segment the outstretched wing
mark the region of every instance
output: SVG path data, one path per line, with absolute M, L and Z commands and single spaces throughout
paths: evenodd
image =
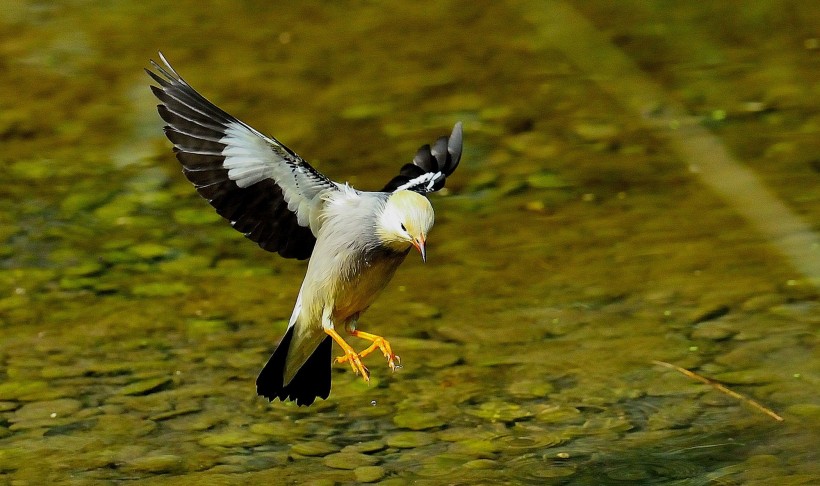
M 405 164 L 400 170 L 400 174 L 392 179 L 381 191 L 388 192 L 406 189 L 414 191 L 422 194 L 437 191 L 444 187 L 446 178 L 455 171 L 461 159 L 463 135 L 461 122 L 457 122 L 454 127 L 449 137 L 440 137 L 433 146 L 427 145 L 422 146 L 417 152 L 412 163 Z
M 160 115 L 167 124 L 164 129 L 166 136 L 174 145 L 174 150 L 186 176 L 200 194 L 236 229 L 267 251 L 277 252 L 284 257 L 302 259 L 309 258 L 317 238 L 310 228 L 311 220 L 318 220 L 310 213 L 319 209 L 319 200 L 324 192 L 339 190 L 339 186 L 316 170 L 296 154 L 275 139 L 266 136 L 220 109 L 202 96 L 180 77 L 160 52 L 161 65 L 150 61 L 156 72 L 145 70 L 159 86 L 150 87 L 161 103 L 157 108 Z

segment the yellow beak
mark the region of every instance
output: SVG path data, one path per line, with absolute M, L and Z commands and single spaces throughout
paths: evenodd
M 424 235 L 420 235 L 417 239 L 413 239 L 412 243 L 415 248 L 420 252 L 423 262 L 426 262 L 426 239 Z

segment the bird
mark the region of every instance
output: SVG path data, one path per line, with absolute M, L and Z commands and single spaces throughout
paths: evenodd
M 379 350 L 393 372 L 402 365 L 386 338 L 358 329 L 358 320 L 381 293 L 412 249 L 419 251 L 423 263 L 427 261 L 426 242 L 436 217 L 426 194 L 440 190 L 461 161 L 463 139 L 462 122 L 456 122 L 450 134 L 419 148 L 415 155 L 380 191 L 364 191 L 330 179 L 276 139 L 265 135 L 211 103 L 184 80 L 159 51 L 160 64 L 150 59 L 151 69 L 144 69 L 156 84 L 150 88 L 160 103 L 156 107 L 165 125 L 163 129 L 188 180 L 225 220 L 263 249 L 283 256 L 309 262 L 285 333 L 256 379 L 256 393 L 269 400 L 292 401 L 299 406 L 311 406 L 317 398 L 327 399 L 330 394 L 333 362 L 332 343 L 336 342 L 343 352 L 334 362 L 347 364 L 368 383 L 371 375 L 361 359 Z M 369 343 L 361 352 L 356 352 L 340 331 Z

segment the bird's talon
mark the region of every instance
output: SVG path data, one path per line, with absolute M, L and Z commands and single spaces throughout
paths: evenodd
M 363 379 L 367 382 L 369 382 L 370 373 L 367 367 L 361 362 L 360 355 L 354 352 L 350 352 L 342 356 L 337 357 L 335 360 L 336 363 L 340 363 L 349 362 L 353 371 L 357 375 L 362 375 Z
M 400 368 L 400 359 L 398 356 L 394 355 L 390 355 L 388 358 L 388 365 L 391 370 L 394 371 L 399 368 Z
M 380 350 L 387 359 L 389 368 L 393 371 L 401 368 L 401 361 L 399 357 L 393 353 L 389 342 L 382 337 L 356 330 L 354 330 L 350 333 L 354 336 L 371 341 L 371 345 L 359 353 L 357 353 L 345 343 L 343 347 L 345 354 L 335 359 L 337 363 L 349 362 L 353 370 L 356 374 L 362 374 L 366 382 L 369 381 L 369 370 L 362 364 L 361 360 L 376 350 Z

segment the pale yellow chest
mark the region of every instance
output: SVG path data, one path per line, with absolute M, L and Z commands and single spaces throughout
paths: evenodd
M 334 293 L 333 306 L 333 318 L 336 323 L 342 323 L 354 316 L 366 310 L 375 300 L 392 278 L 396 270 L 405 258 L 406 253 L 398 254 L 382 255 L 362 261 L 357 267 L 349 270 L 349 274 L 340 279 Z

